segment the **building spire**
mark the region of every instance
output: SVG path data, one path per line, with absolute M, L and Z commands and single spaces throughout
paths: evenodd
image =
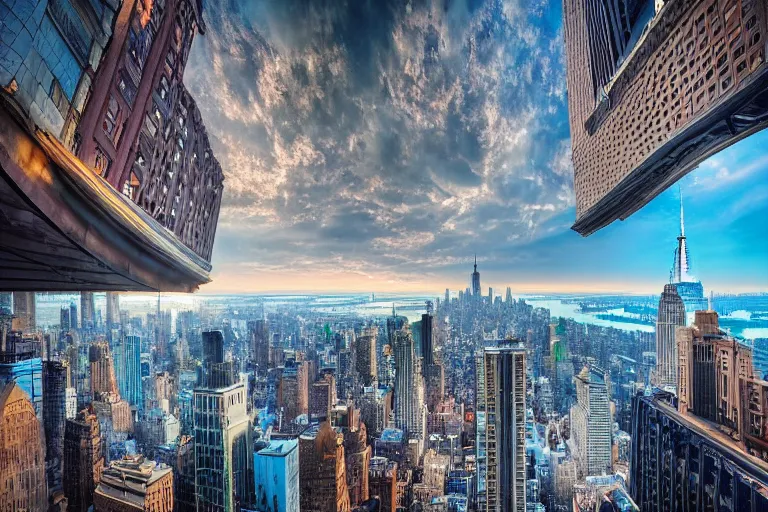
M 684 238 L 685 237 L 684 224 L 684 217 L 683 200 L 681 187 L 679 187 L 680 203 L 680 236 Z
M 476 254 L 475 252 L 474 259 L 474 271 L 477 272 L 477 261 Z

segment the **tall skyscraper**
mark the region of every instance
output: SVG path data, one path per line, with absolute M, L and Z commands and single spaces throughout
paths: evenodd
M 671 388 L 676 389 L 677 383 L 677 345 L 675 339 L 675 328 L 686 325 L 686 317 L 685 306 L 677 291 L 676 286 L 672 284 L 666 284 L 659 302 L 656 326 L 656 368 L 654 378 L 654 384 L 661 388 Z
M 36 330 L 36 294 L 33 292 L 13 292 L 13 313 L 14 317 L 13 324 L 13 329 L 24 332 Z
M 612 430 L 613 424 L 606 381 L 605 371 L 593 365 L 584 367 L 578 376 L 574 377 L 577 401 L 571 409 L 570 413 L 571 425 L 571 434 L 578 450 L 578 460 L 580 471 L 583 476 L 597 476 L 610 473 L 612 469 Z
M 0 386 L 0 510 L 9 511 L 43 511 L 47 509 L 47 498 L 45 472 L 45 457 L 40 425 L 32 404 L 22 389 L 14 381 Z
M 269 365 L 269 353 L 270 349 L 269 342 L 269 332 L 266 320 L 261 319 L 248 322 L 248 328 L 250 339 L 250 346 L 251 358 L 259 373 L 265 375 Z
M 566 0 L 563 4 L 563 18 L 567 64 L 567 81 L 577 218 L 574 229 L 586 235 L 620 218 L 626 218 L 708 157 L 753 132 L 766 127 L 765 114 L 767 109 L 762 99 L 768 86 L 765 42 L 767 29 L 764 2 L 748 0 L 705 2 L 689 0 L 635 0 L 615 1 L 593 0 Z M 720 46 L 725 32 L 728 39 L 726 46 Z
M 194 392 L 194 428 L 196 471 L 195 482 L 198 510 L 229 512 L 249 505 L 253 482 L 250 421 L 246 410 L 247 396 L 245 383 L 235 381 L 232 361 L 224 361 L 223 336 L 221 331 L 203 332 L 204 358 L 201 378 Z
M 104 460 L 101 433 L 97 416 L 86 410 L 79 412 L 75 419 L 67 420 L 64 441 L 64 465 L 63 482 L 64 492 L 68 500 L 68 510 L 75 512 L 86 512 L 93 504 L 93 494 L 100 480 L 104 467 Z
M 500 342 L 498 346 L 485 348 L 482 355 L 483 387 L 482 396 L 485 415 L 485 429 L 484 436 L 486 461 L 485 474 L 485 510 L 491 512 L 520 512 L 526 510 L 526 481 L 525 432 L 526 398 L 526 362 L 525 349 L 520 342 Z
M 43 419 L 46 443 L 46 472 L 49 491 L 62 489 L 62 473 L 64 453 L 64 439 L 66 420 L 66 398 L 68 368 L 65 363 L 54 361 L 44 361 L 43 366 Z
M 300 511 L 305 512 L 351 512 L 351 505 L 346 476 L 345 452 L 343 442 L 343 435 L 332 427 L 329 422 L 324 422 L 320 425 L 311 427 L 299 437 L 300 501 Z
M 419 366 L 417 365 L 413 339 L 407 327 L 396 331 L 394 338 L 394 351 L 396 371 L 395 378 L 395 393 L 394 397 L 395 427 L 404 431 L 409 439 L 424 439 L 423 402 L 423 378 Z
M 423 359 L 423 363 L 426 368 L 434 363 L 433 331 L 434 318 L 431 314 L 427 313 L 421 315 L 421 353 L 420 355 Z
M 76 303 L 72 302 L 69 307 L 69 321 L 70 329 L 76 329 L 79 327 L 78 316 L 78 309 Z
M 67 333 L 71 329 L 72 325 L 70 316 L 71 312 L 70 308 L 66 306 L 62 306 L 60 310 L 60 320 L 59 325 L 61 333 Z
M 678 385 L 677 394 L 679 399 L 678 406 L 682 413 L 690 412 L 695 415 L 711 421 L 717 421 L 717 404 L 715 374 L 715 340 L 724 334 L 720 331 L 717 314 L 713 311 L 696 311 L 694 323 L 688 327 L 677 328 L 676 339 L 678 354 Z
M 91 395 L 95 400 L 101 395 L 113 394 L 119 395 L 115 370 L 115 365 L 109 345 L 106 341 L 96 341 L 89 348 L 89 358 L 91 374 Z
M 477 260 L 475 255 L 474 265 L 474 269 L 471 275 L 471 293 L 473 297 L 478 300 L 481 298 L 481 293 L 480 274 L 477 269 Z
M 80 299 L 81 323 L 83 329 L 92 329 L 95 325 L 95 311 L 94 296 L 93 292 L 83 291 L 80 294 Z
M 109 337 L 111 334 L 112 329 L 119 325 L 120 321 L 119 294 L 118 292 L 106 292 L 106 319 L 105 317 L 106 326 L 105 327 Z
M 370 386 L 375 382 L 377 374 L 376 334 L 376 330 L 372 329 L 367 331 L 361 336 L 357 337 L 355 341 L 356 348 L 355 352 L 356 356 L 356 369 L 362 380 L 364 386 Z
M 124 336 L 121 344 L 115 348 L 115 353 L 116 369 L 118 385 L 121 396 L 127 400 L 130 404 L 143 410 L 144 404 L 141 370 L 141 338 L 138 336 Z
M 675 285 L 677 291 L 683 302 L 688 313 L 707 309 L 707 302 L 701 282 L 691 275 L 691 260 L 684 228 L 684 216 L 682 199 L 681 195 L 680 202 L 680 234 L 677 238 L 678 242 L 674 257 L 673 265 L 670 271 L 670 282 Z

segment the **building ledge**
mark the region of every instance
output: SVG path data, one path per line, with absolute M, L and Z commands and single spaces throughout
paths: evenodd
M 185 245 L 170 231 L 87 167 L 54 137 L 22 121 L 24 117 L 9 100 L 3 97 L 0 106 L 0 290 L 29 291 L 74 291 L 81 290 L 191 292 L 209 281 L 210 264 Z

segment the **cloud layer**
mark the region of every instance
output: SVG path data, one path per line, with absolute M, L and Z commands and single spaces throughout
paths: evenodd
M 474 0 L 422 2 L 271 0 L 258 1 L 210 0 L 205 5 L 207 32 L 196 39 L 184 79 L 198 102 L 226 176 L 224 201 L 214 254 L 214 267 L 231 273 L 324 272 L 403 280 L 468 261 L 474 252 L 498 262 L 514 261 L 514 248 L 566 227 L 568 219 L 554 222 L 573 202 L 559 2 Z

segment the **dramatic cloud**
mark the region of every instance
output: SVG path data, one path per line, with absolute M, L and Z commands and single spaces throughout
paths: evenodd
M 262 1 L 211 0 L 205 3 L 206 34 L 197 37 L 184 79 L 200 106 L 226 176 L 226 188 L 214 258 L 216 268 L 251 274 L 290 271 L 345 272 L 361 276 L 417 276 L 453 265 L 476 252 L 498 263 L 515 261 L 515 249 L 568 226 L 559 216 L 573 203 L 559 0 L 371 1 L 266 0 Z

